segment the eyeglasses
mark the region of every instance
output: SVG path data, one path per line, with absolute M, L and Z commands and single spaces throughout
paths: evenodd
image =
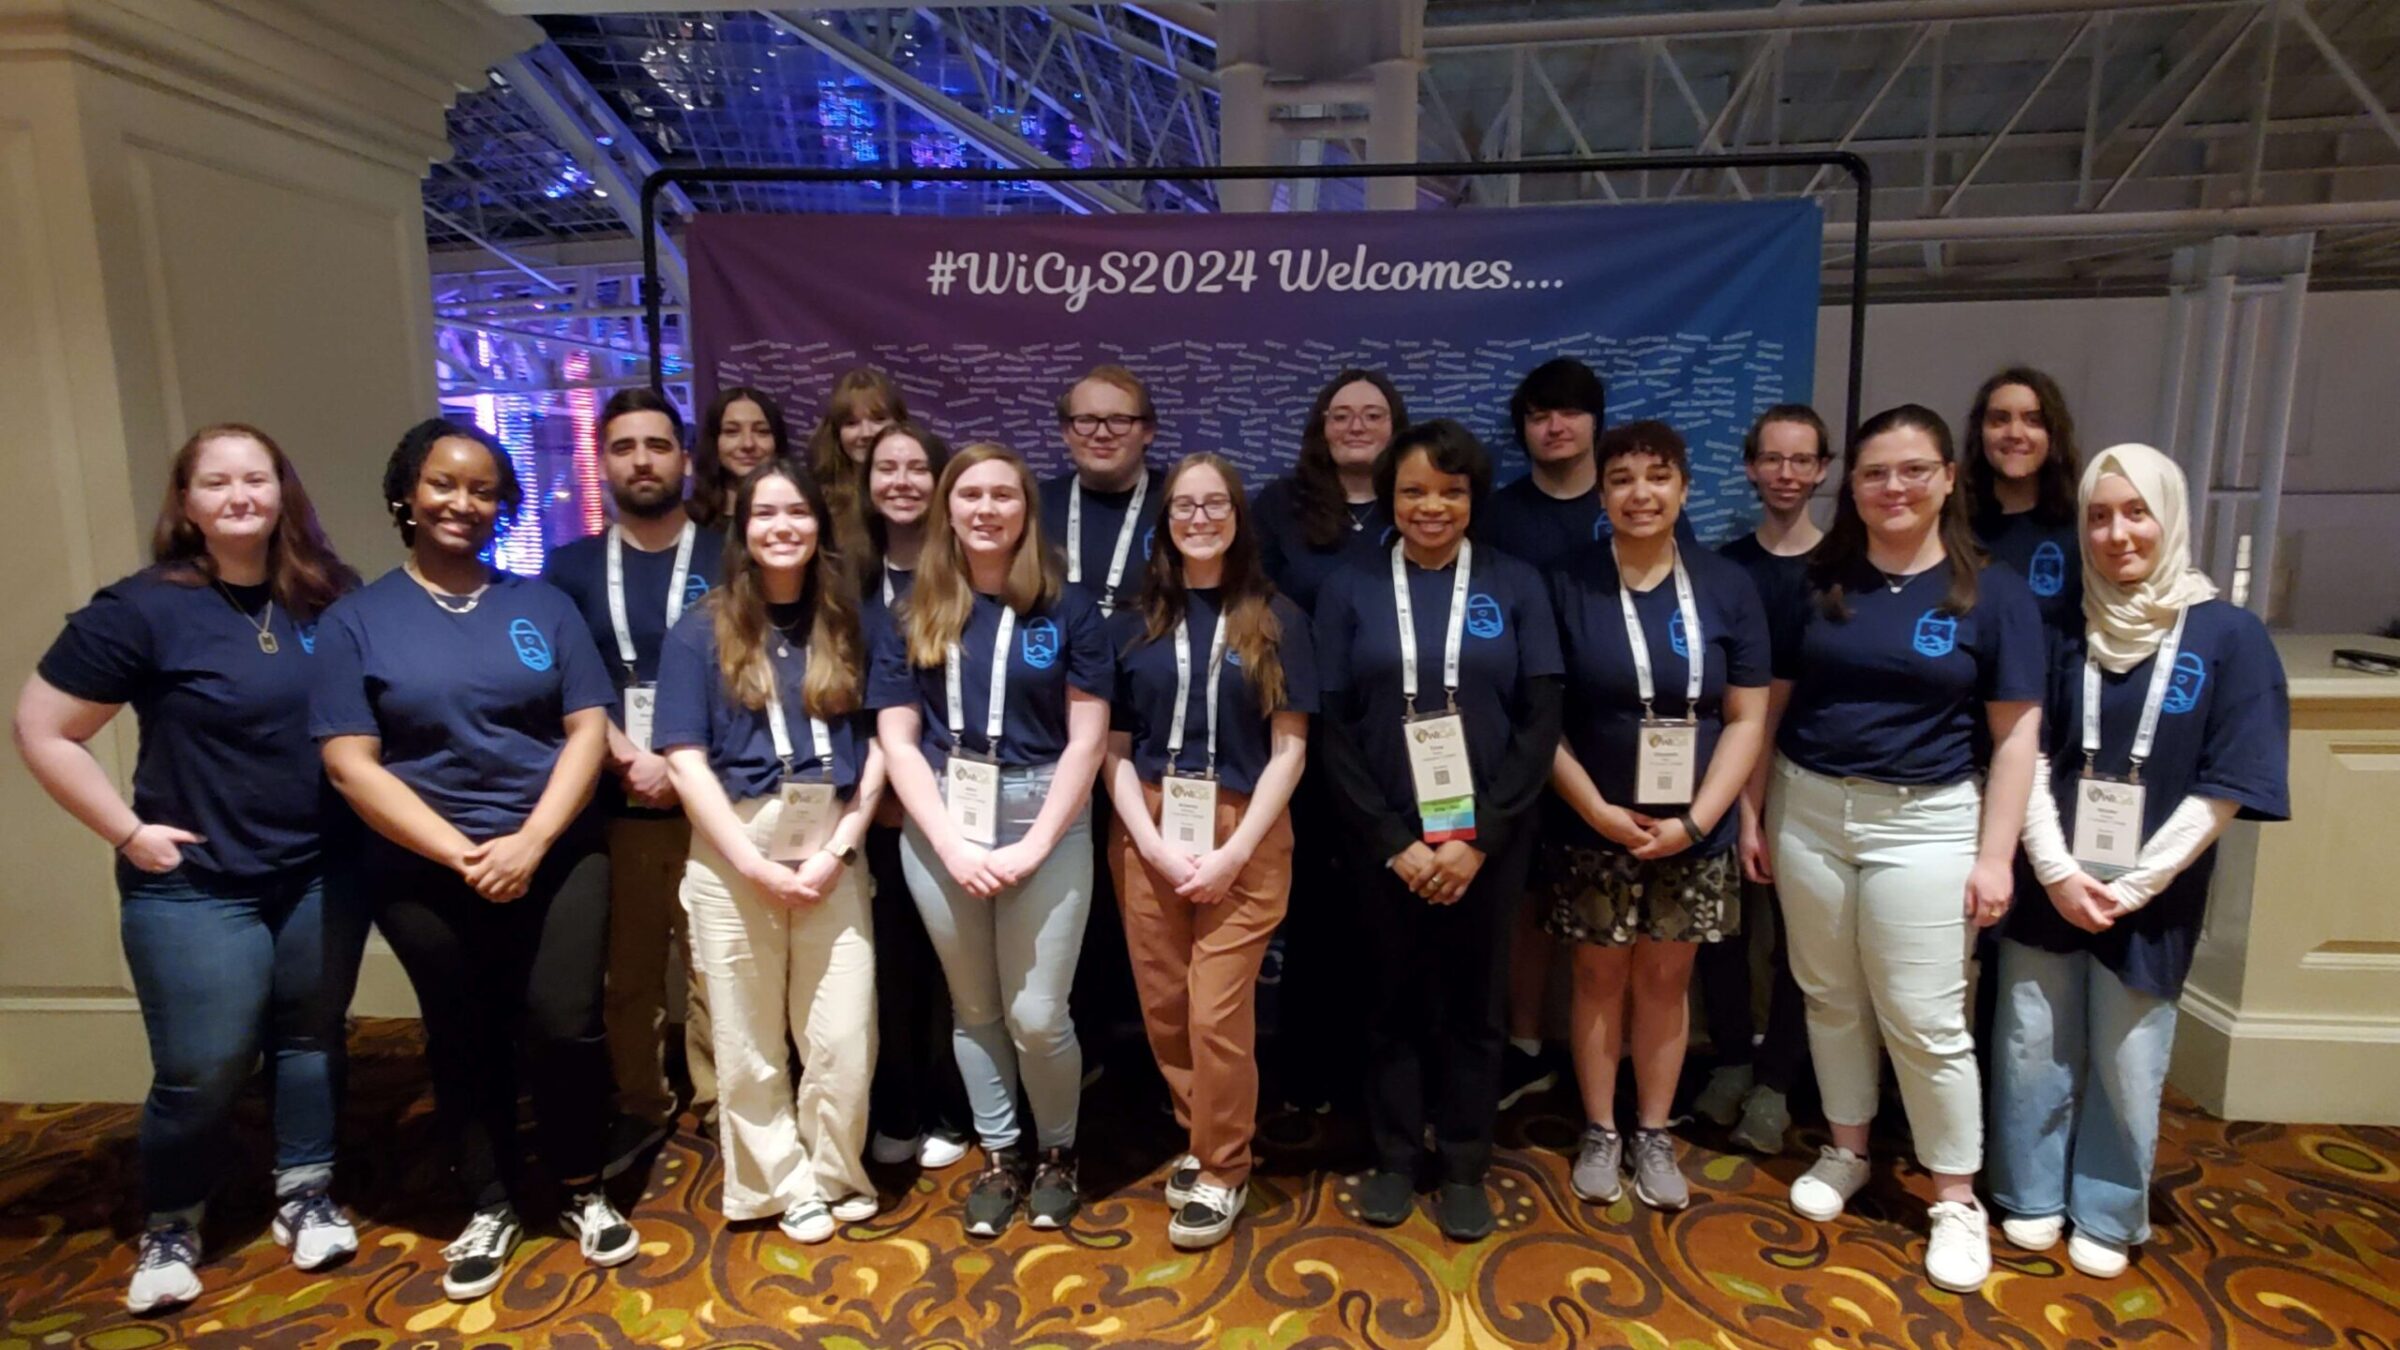
M 1170 519 L 1177 522 L 1187 522 L 1199 516 L 1211 521 L 1223 521 L 1232 514 L 1233 504 L 1229 495 L 1216 494 L 1200 499 L 1183 496 L 1173 497 L 1167 505 L 1167 513 Z
M 1076 434 L 1087 437 L 1097 434 L 1104 429 L 1112 436 L 1123 436 L 1152 420 L 1148 417 L 1132 415 L 1099 415 L 1081 414 L 1062 418 L 1062 424 Z
M 1794 454 L 1760 454 L 1751 462 L 1764 472 L 1774 473 L 1789 469 L 1800 472 L 1810 472 L 1823 462 L 1824 456 L 1817 454 L 1802 455 Z
M 1929 485 L 1945 465 L 1940 460 L 1914 460 L 1895 465 L 1879 465 L 1857 470 L 1853 476 L 1857 485 L 1878 490 L 1896 479 L 1906 489 L 1920 489 Z
M 1368 408 L 1362 409 L 1336 408 L 1328 411 L 1325 416 L 1326 425 L 1333 427 L 1379 427 L 1388 425 L 1392 419 L 1389 410 L 1384 408 Z

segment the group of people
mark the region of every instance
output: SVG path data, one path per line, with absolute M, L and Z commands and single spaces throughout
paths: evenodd
M 969 1235 L 1073 1222 L 1084 1061 L 1071 1001 L 1094 907 L 1112 895 L 1146 1033 L 1189 1147 L 1165 1181 L 1175 1244 L 1220 1242 L 1244 1211 L 1260 1100 L 1256 993 L 1271 944 L 1282 967 L 1281 1095 L 1316 1106 L 1355 1090 L 1372 1151 L 1354 1203 L 1370 1225 L 1430 1216 L 1455 1241 L 1493 1231 L 1486 1180 L 1498 1112 L 1556 1080 L 1542 1013 L 1558 947 L 1573 981 L 1566 1047 L 1587 1120 L 1570 1176 L 1579 1197 L 1680 1210 L 1692 1195 L 1672 1131 L 1697 968 L 1717 1060 L 1694 1106 L 1759 1153 L 1780 1152 L 1810 1063 L 1831 1139 L 1790 1188 L 1797 1213 L 1830 1222 L 1866 1181 L 1885 1051 L 1933 1193 L 1925 1267 L 1935 1285 L 1971 1292 L 1990 1271 L 1984 1179 L 2006 1241 L 2112 1276 L 2141 1241 L 2167 1054 L 2222 829 L 2286 814 L 2284 680 L 2264 628 L 2194 571 L 2182 475 L 2148 446 L 2080 454 L 2059 388 L 2037 370 L 2004 370 L 1977 392 L 1958 450 L 1938 413 L 1906 404 L 1865 420 L 1840 463 L 1810 408 L 1770 408 L 1742 447 L 1765 518 L 1716 552 L 1691 536 L 1689 448 L 1666 422 L 1609 424 L 1601 377 L 1565 357 L 1527 373 L 1507 409 L 1531 472 L 1496 489 L 1492 454 L 1456 420 L 1415 421 L 1383 372 L 1341 370 L 1309 407 L 1293 471 L 1256 490 L 1218 454 L 1151 463 L 1161 415 L 1134 372 L 1096 367 L 1056 404 L 1072 471 L 1046 482 L 1000 444 L 947 445 L 874 370 L 843 377 L 804 447 L 764 391 L 721 391 L 688 444 L 677 408 L 646 388 L 611 397 L 598 427 L 614 522 L 520 579 L 480 560 L 526 490 L 487 432 L 435 419 L 401 437 L 382 484 L 406 559 L 366 584 L 329 547 L 290 458 L 255 427 L 204 427 L 175 456 L 147 567 L 70 617 L 19 699 L 17 742 L 51 796 L 117 851 L 124 938 L 156 1065 L 141 1127 L 146 1220 L 127 1305 L 142 1312 L 198 1296 L 199 1223 L 231 1103 L 262 1053 L 273 1069 L 277 1238 L 310 1270 L 357 1249 L 332 1185 L 346 1008 L 370 920 L 398 954 L 421 1003 L 439 1127 L 470 1218 L 444 1252 L 451 1298 L 494 1289 L 520 1236 L 519 1069 L 529 1067 L 541 1161 L 567 1199 L 558 1221 L 597 1266 L 631 1260 L 640 1241 L 605 1184 L 674 1122 L 663 1032 L 689 949 L 684 1060 L 722 1152 L 724 1213 L 815 1243 L 878 1211 L 867 1159 L 940 1169 L 981 1153 L 960 1198 Z M 141 729 L 130 803 L 85 745 L 128 703 Z M 1765 1026 L 1754 1021 L 1747 944 L 1763 920 L 1776 928 Z M 1971 1007 L 1979 933 L 1990 1026 Z M 1828 527 L 1807 508 L 1838 472 Z

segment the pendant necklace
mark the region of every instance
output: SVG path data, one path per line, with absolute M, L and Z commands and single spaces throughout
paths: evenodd
M 271 630 L 274 603 L 270 597 L 260 617 L 252 618 L 221 580 L 215 580 L 216 587 L 245 621 L 256 628 L 256 644 L 262 653 L 270 656 L 279 653 L 279 641 Z
M 452 615 L 463 615 L 474 611 L 492 584 L 488 579 L 471 593 L 461 595 L 445 591 L 435 586 L 417 567 L 412 557 L 404 565 L 407 571 L 420 585 L 439 608 Z

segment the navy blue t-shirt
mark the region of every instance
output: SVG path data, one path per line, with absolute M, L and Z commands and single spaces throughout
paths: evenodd
M 1110 625 L 1119 657 L 1112 729 L 1131 733 L 1135 771 L 1144 782 L 1156 783 L 1165 775 L 1177 674 L 1173 634 L 1151 641 L 1138 608 L 1116 614 Z M 1216 769 L 1219 781 L 1234 792 L 1253 793 L 1272 750 L 1270 710 L 1263 710 L 1230 638 L 1220 671 Z M 1186 593 L 1185 625 L 1191 656 L 1184 745 L 1175 767 L 1194 775 L 1207 767 L 1209 730 L 1205 683 L 1207 663 L 1221 601 L 1220 591 L 1195 589 Z M 1316 715 L 1319 707 L 1318 676 L 1308 617 L 1286 598 L 1276 596 L 1270 610 L 1280 627 L 1277 649 L 1283 672 L 1284 697 L 1273 711 Z
M 1548 592 L 1539 575 L 1522 561 L 1488 547 L 1478 547 L 1472 557 L 1457 695 L 1477 795 L 1488 795 L 1516 724 L 1527 711 L 1530 681 L 1564 673 Z M 1320 594 L 1314 629 L 1320 688 L 1327 701 L 1346 694 L 1355 723 L 1337 729 L 1353 738 L 1384 789 L 1386 806 L 1393 815 L 1415 820 L 1414 782 L 1404 741 L 1401 654 L 1387 550 L 1357 557 L 1331 577 Z M 1407 569 L 1419 672 L 1418 713 L 1444 711 L 1443 655 L 1454 569 L 1429 572 L 1411 563 Z
M 2022 579 L 2037 604 L 2044 626 L 2063 640 L 2079 639 L 2084 631 L 2080 542 L 2075 524 L 2047 524 L 2035 510 L 2012 514 L 1985 514 L 1975 521 L 1976 535 L 1997 562 L 2004 563 Z
M 1505 550 L 1545 573 L 1590 543 L 1608 539 L 1613 533 L 1597 485 L 1579 497 L 1562 499 L 1549 494 L 1528 474 L 1494 490 L 1477 514 L 1474 538 Z M 1674 532 L 1679 543 L 1697 548 L 1697 539 L 1687 515 L 1678 515 Z
M 2289 695 L 2284 672 L 2264 625 L 2250 612 L 2220 600 L 2191 608 L 2149 759 L 2143 766 L 2145 836 L 2158 830 L 2184 798 L 2193 794 L 2234 803 L 2242 820 L 2288 820 Z M 2144 906 L 2095 935 L 2075 927 L 2061 917 L 2023 859 L 2003 935 L 2041 950 L 2090 952 L 2135 990 L 2168 1000 L 2179 996 L 2192 964 L 2217 855 L 2213 845 Z M 2061 646 L 2045 706 L 2045 744 L 2064 838 L 2072 842 L 2081 774 L 2083 644 L 2079 640 Z M 2156 658 L 2121 674 L 2101 673 L 2101 750 L 2095 768 L 2109 777 L 2124 777 Z
M 566 738 L 565 717 L 579 710 L 614 706 L 616 691 L 584 620 L 564 593 L 534 580 L 496 571 L 478 606 L 466 614 L 449 613 L 399 567 L 329 608 L 319 629 L 319 676 L 311 696 L 310 731 L 319 741 L 345 735 L 378 736 L 384 765 L 454 827 L 478 841 L 516 832 L 538 804 Z
M 884 562 L 875 565 L 876 574 L 866 579 L 861 601 L 862 609 L 882 609 L 899 605 L 911 592 L 916 574 L 914 569 L 896 568 Z M 887 605 L 886 592 L 887 585 L 889 589 L 889 600 Z
M 1009 657 L 1003 730 L 996 757 L 1004 766 L 1021 767 L 1054 763 L 1068 744 L 1068 686 L 1106 700 L 1115 696 L 1114 661 L 1105 624 L 1093 599 L 1071 587 L 1055 603 L 1016 619 Z M 954 738 L 948 722 L 945 665 L 911 666 L 898 618 L 878 612 L 870 627 L 872 652 L 867 699 L 870 710 L 914 705 L 922 717 L 920 748 L 937 774 L 945 767 Z M 985 753 L 992 653 L 1002 607 L 998 599 L 977 593 L 960 645 L 965 745 Z
M 1606 801 L 1628 808 L 1651 808 L 1634 794 L 1642 706 L 1620 603 L 1618 570 L 1607 545 L 1590 545 L 1548 576 L 1566 671 L 1564 736 Z M 1704 648 L 1703 685 L 1697 711 L 1699 756 L 1693 778 L 1695 793 L 1705 776 L 1723 729 L 1726 687 L 1765 688 L 1773 674 L 1766 620 L 1754 586 L 1742 568 L 1702 549 L 1686 549 L 1682 556 L 1691 580 Z M 1647 638 L 1654 685 L 1653 713 L 1662 718 L 1684 718 L 1689 667 L 1685 630 L 1672 577 L 1634 596 L 1635 611 Z M 1707 856 L 1732 847 L 1738 826 L 1735 812 L 1728 810 L 1692 851 Z M 1599 847 L 1617 848 L 1570 811 L 1574 826 Z M 1659 805 L 1644 814 L 1672 816 L 1681 805 Z
M 1046 536 L 1054 548 L 1080 553 L 1081 587 L 1096 604 L 1108 600 L 1106 584 L 1118 536 L 1132 498 L 1132 490 L 1104 494 L 1087 487 L 1082 494 L 1082 539 L 1069 540 L 1067 529 L 1071 487 L 1076 475 L 1071 472 L 1040 482 L 1040 514 Z M 1114 596 L 1114 605 L 1130 608 L 1139 592 L 1146 563 L 1164 510 L 1164 473 L 1148 467 L 1142 506 Z
M 1355 553 L 1378 551 L 1392 543 L 1390 513 L 1380 501 L 1346 504 L 1351 528 L 1323 550 L 1311 545 L 1299 514 L 1294 482 L 1288 475 L 1271 481 L 1254 494 L 1251 504 L 1251 523 L 1257 534 L 1262 565 L 1279 590 L 1305 613 L 1313 613 L 1322 584 Z
M 701 747 L 730 799 L 737 801 L 772 795 L 782 780 L 784 765 L 776 754 L 768 709 L 751 709 L 730 696 L 718 664 L 713 604 L 704 602 L 687 611 L 666 639 L 661 655 L 652 742 L 660 752 L 679 747 Z M 777 642 L 769 638 L 767 655 L 775 670 L 793 752 L 792 770 L 807 779 L 830 769 L 838 796 L 848 800 L 855 792 L 872 732 L 863 712 L 826 719 L 832 764 L 818 758 L 801 695 L 811 653 L 805 643 L 788 645 L 788 656 L 776 656 Z
M 1978 572 L 1979 599 L 1970 613 L 1953 617 L 1939 610 L 1951 577 L 1946 563 L 1914 574 L 1895 593 L 1862 566 L 1862 581 L 1843 588 L 1852 616 L 1836 623 L 1814 600 L 1772 616 L 1782 631 L 1773 638 L 1775 677 L 1795 685 L 1778 732 L 1777 749 L 1802 767 L 1823 775 L 1910 785 L 1950 784 L 1973 776 L 1988 740 L 1987 702 L 2038 702 L 2044 693 L 2048 642 L 2032 598 L 2014 571 L 1989 563 Z
M 65 694 L 94 703 L 131 706 L 136 716 L 139 744 L 133 782 L 132 808 L 144 822 L 183 828 L 203 837 L 182 847 L 183 870 L 230 880 L 254 880 L 316 865 L 326 829 L 345 815 L 330 792 L 308 724 L 309 694 L 316 668 L 316 624 L 298 623 L 280 604 L 268 615 L 268 586 L 184 585 L 151 567 L 103 589 L 74 614 L 37 666 L 42 678 Z M 260 650 L 258 620 L 263 616 L 279 646 L 272 656 Z M 121 876 L 141 875 L 120 859 Z

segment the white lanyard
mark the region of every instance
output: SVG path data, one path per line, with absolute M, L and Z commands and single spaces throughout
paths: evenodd
M 1705 658 L 1700 623 L 1693 589 L 1677 547 L 1672 570 L 1679 613 L 1683 621 L 1687 666 L 1685 718 L 1696 718 L 1704 679 Z M 1655 689 L 1648 642 L 1637 615 L 1631 590 L 1622 577 L 1621 565 L 1618 588 L 1622 613 L 1637 680 L 1637 687 L 1645 718 L 1651 718 Z M 1616 546 L 1611 542 L 1612 559 Z
M 993 648 L 985 735 L 987 752 L 996 755 L 1003 730 L 1009 649 L 1015 626 L 1015 613 L 1002 603 Z M 962 653 L 960 643 L 955 640 L 948 644 L 945 660 L 945 673 L 948 719 L 955 743 L 963 742 L 965 717 L 962 690 Z
M 612 526 L 606 548 L 606 587 L 611 620 L 618 651 L 628 679 L 632 679 L 637 657 L 628 621 L 624 577 L 623 532 L 621 527 Z M 666 625 L 671 630 L 681 616 L 696 534 L 695 524 L 687 520 L 681 530 L 666 599 Z
M 1145 467 L 1134 488 L 1116 539 L 1102 597 L 1103 603 L 1112 606 L 1123 574 L 1146 494 L 1148 471 Z M 1067 561 L 1069 582 L 1080 584 L 1082 580 L 1081 546 L 1082 498 L 1081 480 L 1079 475 L 1071 480 L 1069 493 Z
M 1167 748 L 1167 773 L 1174 774 L 1184 744 L 1192 655 L 1187 624 L 1179 623 L 1174 634 L 1177 680 Z M 1206 776 L 1213 778 L 1217 754 L 1220 692 L 1219 672 L 1226 646 L 1227 628 L 1225 614 L 1221 610 L 1216 618 L 1207 667 L 1205 693 L 1208 729 Z
M 2155 654 L 2154 663 L 2130 756 L 2133 776 L 2138 779 L 2140 766 L 2149 759 L 2164 699 L 2173 679 L 2174 667 L 2189 609 L 2180 612 L 2176 622 Z M 2100 710 L 2101 678 L 2098 662 L 2087 653 L 2083 678 L 2082 745 L 2087 772 L 2092 768 L 2101 750 Z
M 1390 558 L 1402 664 L 1403 694 L 1412 715 L 1419 689 L 1416 635 L 1406 570 L 1405 543 L 1394 543 Z M 1454 577 L 1445 640 L 1443 663 L 1443 684 L 1452 707 L 1460 681 L 1459 672 L 1465 613 L 1468 604 L 1472 549 L 1471 542 L 1462 540 L 1454 566 Z
M 785 706 L 780 696 L 781 673 L 774 670 L 770 660 L 771 675 L 768 707 L 770 730 L 776 754 L 786 775 L 794 773 L 794 744 L 790 733 Z M 808 719 L 815 759 L 830 777 L 834 768 L 829 729 L 822 719 L 813 716 Z

